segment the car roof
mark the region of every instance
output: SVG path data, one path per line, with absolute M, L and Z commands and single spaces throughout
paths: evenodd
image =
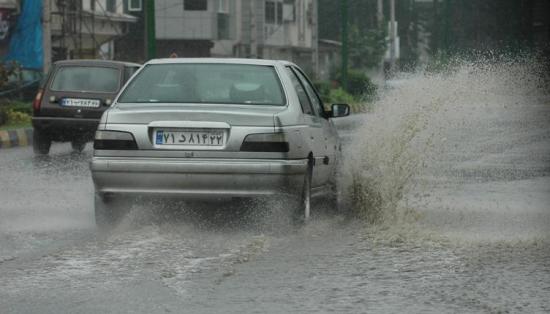
M 267 65 L 271 66 L 278 65 L 295 65 L 289 61 L 281 60 L 258 59 L 236 58 L 164 58 L 160 59 L 152 59 L 145 64 L 172 64 L 195 63 L 209 63 L 232 64 L 255 65 Z
M 118 66 L 122 65 L 127 66 L 135 66 L 140 67 L 141 65 L 136 63 L 121 61 L 109 60 L 87 59 L 72 59 L 70 60 L 64 60 L 58 61 L 53 64 L 58 65 L 88 65 L 107 66 L 111 66 L 115 65 Z

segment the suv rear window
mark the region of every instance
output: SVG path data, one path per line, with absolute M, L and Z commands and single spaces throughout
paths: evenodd
M 123 92 L 117 102 L 122 103 L 208 103 L 270 105 L 285 105 L 285 100 L 281 85 L 273 66 L 233 64 L 190 64 L 156 64 L 148 65 L 138 73 Z
M 54 91 L 83 92 L 97 92 L 112 93 L 117 91 L 119 87 L 120 72 L 119 69 L 104 67 L 82 66 L 62 66 L 57 70 L 50 88 Z

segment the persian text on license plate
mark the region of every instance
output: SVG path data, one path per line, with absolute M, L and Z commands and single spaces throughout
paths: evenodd
M 225 139 L 224 132 L 221 130 L 195 130 L 191 129 L 185 130 L 155 130 L 155 145 L 177 145 L 200 146 L 223 146 Z
M 84 99 L 68 98 L 64 98 L 60 101 L 62 106 L 73 107 L 79 107 L 94 108 L 98 108 L 100 105 L 100 101 L 96 99 Z

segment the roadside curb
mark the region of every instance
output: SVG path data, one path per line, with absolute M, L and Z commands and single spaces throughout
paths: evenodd
M 23 146 L 27 146 L 32 144 L 33 130 L 32 128 L 18 128 L 20 129 L 6 130 L 0 130 L 0 149 L 6 148 Z

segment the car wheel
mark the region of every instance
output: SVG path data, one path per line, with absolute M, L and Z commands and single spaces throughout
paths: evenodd
M 47 155 L 49 152 L 51 145 L 51 141 L 50 137 L 42 133 L 43 132 L 37 129 L 33 129 L 33 150 L 35 154 L 42 155 Z
M 94 201 L 95 213 L 95 219 L 96 225 L 99 230 L 106 231 L 110 230 L 118 224 L 123 215 L 123 211 L 121 206 L 117 206 L 117 200 L 112 196 L 107 196 L 96 193 Z
M 73 150 L 74 151 L 79 153 L 82 152 L 86 145 L 86 142 L 78 140 L 75 140 L 71 141 L 71 146 Z
M 294 219 L 296 223 L 300 223 L 302 224 L 308 221 L 310 217 L 311 207 L 311 191 L 313 168 L 313 162 L 311 157 L 308 163 L 307 171 L 304 177 L 304 180 L 300 197 L 294 213 Z

